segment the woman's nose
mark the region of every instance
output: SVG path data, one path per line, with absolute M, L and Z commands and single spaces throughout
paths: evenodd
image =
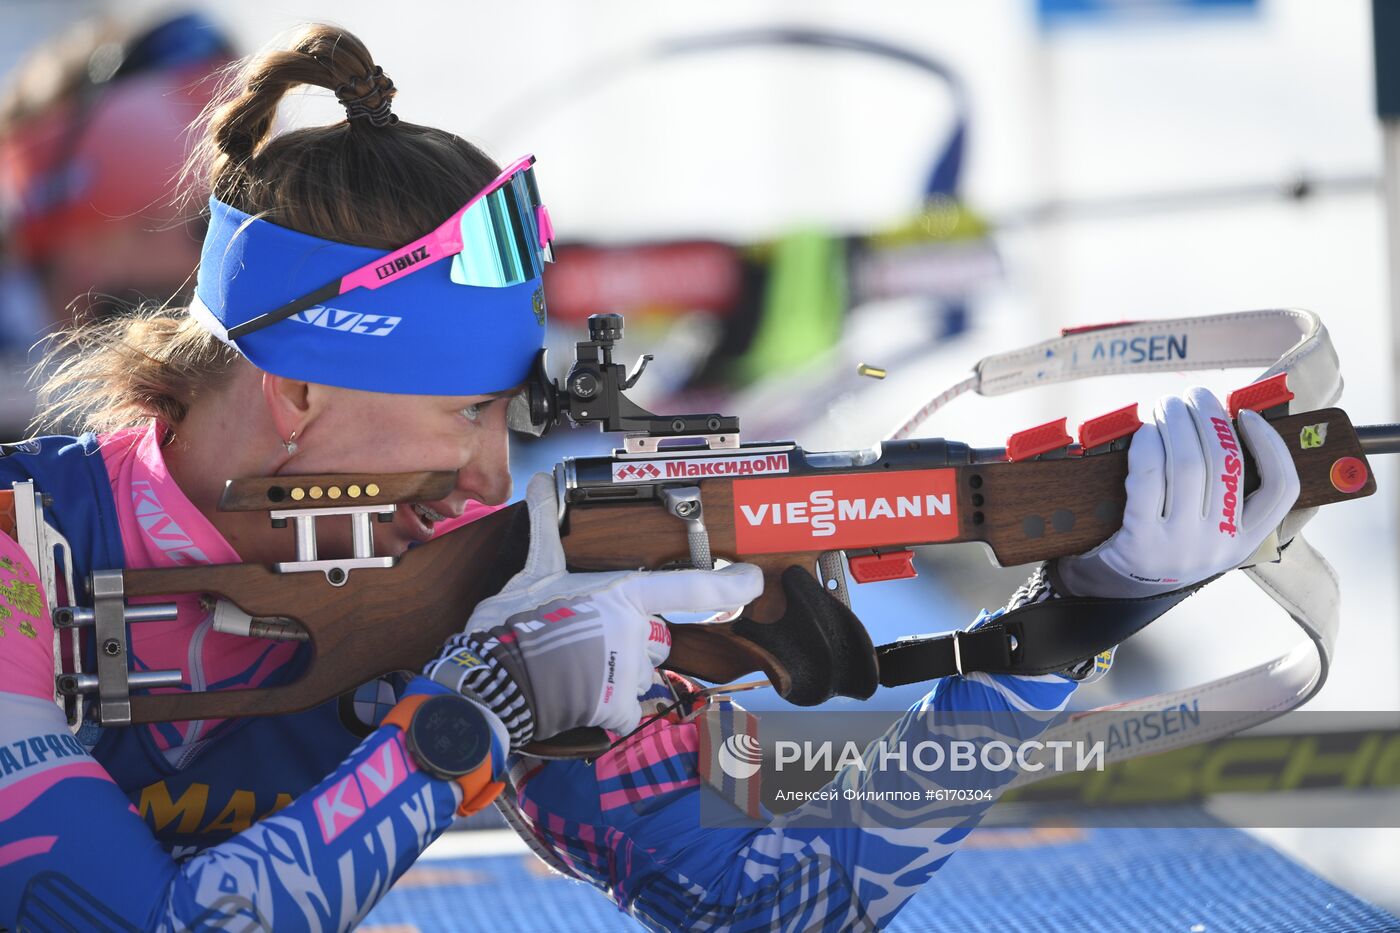
M 467 471 L 473 474 L 471 481 L 479 500 L 488 505 L 502 504 L 508 500 L 512 486 L 509 461 L 509 435 L 504 416 L 504 406 L 500 406 L 503 414 L 491 420 L 474 463 Z

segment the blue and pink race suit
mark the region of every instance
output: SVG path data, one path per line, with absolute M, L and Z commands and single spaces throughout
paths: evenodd
M 424 678 L 372 681 L 351 696 L 287 716 L 101 728 L 88 722 L 75 736 L 53 698 L 53 636 L 34 566 L 15 542 L 0 534 L 0 926 L 16 929 L 223 929 L 235 917 L 247 928 L 341 930 L 353 927 L 434 839 L 452 824 L 460 791 L 415 769 L 397 728 L 376 726 L 401 695 L 445 689 Z M 515 758 L 503 810 L 537 853 L 554 867 L 594 885 L 642 923 L 657 929 L 880 928 L 943 865 L 990 804 L 959 804 L 939 829 L 913 817 L 928 805 L 909 803 L 909 820 L 880 826 L 811 827 L 800 820 L 812 804 L 749 828 L 702 826 L 700 800 L 714 791 L 700 779 L 699 723 L 662 721 L 594 764 Z M 29 477 L 54 498 L 53 519 L 73 545 L 75 571 L 239 562 L 239 555 L 175 484 L 165 467 L 155 426 L 81 438 L 47 438 L 8 448 L 0 463 L 0 486 Z M 271 686 L 297 677 L 303 658 L 297 645 L 221 634 L 195 597 L 185 597 L 176 620 L 133 625 L 130 657 L 133 669 L 180 669 L 189 690 Z M 892 726 L 886 737 L 918 741 L 930 728 L 920 711 L 1016 710 L 1043 727 L 1066 705 L 1076 683 L 1063 676 L 1022 677 L 975 675 L 940 680 L 922 702 Z M 844 769 L 831 786 L 857 787 L 873 779 Z M 478 506 L 440 532 L 489 512 Z

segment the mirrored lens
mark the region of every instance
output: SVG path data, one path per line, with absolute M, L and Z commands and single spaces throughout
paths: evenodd
M 459 284 L 489 287 L 501 287 L 520 284 L 540 276 L 544 259 L 539 244 L 536 209 L 538 202 L 534 187 L 532 168 L 514 175 L 499 188 L 477 201 L 462 216 L 460 229 L 464 249 L 453 259 L 451 279 Z

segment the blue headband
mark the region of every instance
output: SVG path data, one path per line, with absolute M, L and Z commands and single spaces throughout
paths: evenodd
M 522 383 L 544 341 L 546 317 L 541 278 L 506 287 L 476 287 L 452 283 L 449 262 L 440 262 L 375 289 L 356 289 L 236 340 L 229 340 L 226 331 L 385 256 L 387 252 L 328 241 L 254 218 L 212 197 L 210 225 L 204 241 L 192 316 L 262 370 L 285 377 L 348 388 L 401 394 L 474 395 L 500 391 Z

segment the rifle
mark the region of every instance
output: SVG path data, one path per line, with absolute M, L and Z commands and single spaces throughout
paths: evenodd
M 1012 434 L 1004 447 L 980 448 L 941 438 L 903 439 L 861 451 L 809 452 L 792 442 L 741 442 L 738 418 L 713 413 L 658 416 L 627 399 L 651 355 L 630 374 L 611 358 L 624 326 L 620 315 L 594 315 L 562 386 L 551 379 L 543 350 L 525 390 L 511 401 L 511 426 L 541 433 L 566 419 L 624 433 L 623 447 L 606 456 L 566 459 L 555 468 L 562 541 L 571 569 L 585 571 L 710 567 L 715 556 L 757 564 L 765 577 L 764 591 L 737 619 L 668 625 L 673 644 L 666 667 L 720 686 L 757 671 L 795 705 L 814 705 L 836 695 L 867 699 L 879 684 L 890 686 L 971 671 L 1042 673 L 1059 670 L 1118 644 L 1195 589 L 1144 600 L 1057 600 L 1029 608 L 984 631 L 910 639 L 877 648 L 849 607 L 846 572 L 859 584 L 914 576 L 913 546 L 977 541 L 1003 566 L 1083 553 L 1122 526 L 1128 443 L 1140 423 L 1133 405 L 1085 422 L 1071 439 L 1063 419 Z M 456 480 L 451 472 L 381 476 L 303 475 L 229 480 L 220 508 L 266 511 L 274 525 L 295 527 L 297 560 L 272 567 L 244 564 L 95 572 L 88 584 L 93 607 L 55 609 L 55 633 L 91 626 L 95 633 L 97 674 L 83 673 L 80 658 L 58 676 L 57 691 L 78 718 L 84 698 L 94 697 L 103 725 L 283 714 L 307 709 L 392 670 L 420 670 L 465 623 L 474 605 L 496 592 L 523 566 L 529 536 L 525 505 L 519 502 L 393 558 L 373 555 L 370 522 L 401 503 L 444 497 Z M 126 605 L 126 599 L 186 593 L 216 599 L 216 627 L 256 637 L 310 641 L 309 664 L 295 683 L 258 689 L 151 693 L 148 688 L 179 686 L 179 672 L 129 672 L 124 658 L 128 624 L 172 616 L 172 605 Z M 1355 427 L 1338 407 L 1288 415 L 1286 375 L 1279 375 L 1230 394 L 1231 418 L 1244 408 L 1260 411 L 1286 439 L 1301 481 L 1295 512 L 1372 495 L 1376 487 L 1366 455 L 1400 450 L 1400 426 Z M 526 749 L 542 755 L 590 755 L 608 747 L 601 730 L 574 730 Z M 316 524 L 330 518 L 352 522 L 353 556 L 322 558 L 317 553 Z M 1258 485 L 1246 450 L 1237 501 Z

